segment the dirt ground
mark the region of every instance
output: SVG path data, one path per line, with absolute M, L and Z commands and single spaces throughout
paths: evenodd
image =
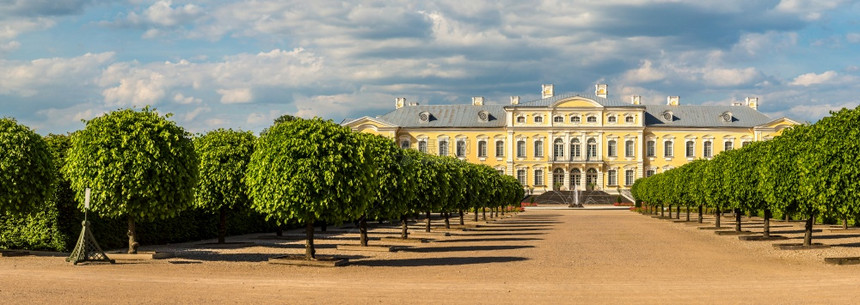
M 432 304 L 574 304 L 639 303 L 798 304 L 850 304 L 860 299 L 860 265 L 839 266 L 823 264 L 825 256 L 860 256 L 860 234 L 816 232 L 817 242 L 834 245 L 831 249 L 805 250 L 774 250 L 771 243 L 802 241 L 801 223 L 774 223 L 773 232 L 789 237 L 789 241 L 739 241 L 736 236 L 718 236 L 709 230 L 698 230 L 696 225 L 675 223 L 621 210 L 561 210 L 537 209 L 469 231 L 452 232 L 452 236 L 436 238 L 434 242 L 415 245 L 406 251 L 387 253 L 337 251 L 336 244 L 358 244 L 357 234 L 345 233 L 318 240 L 318 253 L 350 256 L 350 266 L 334 268 L 302 267 L 268 264 L 267 258 L 290 253 L 303 253 L 303 240 L 260 239 L 261 234 L 232 237 L 227 241 L 247 240 L 254 243 L 219 249 L 198 242 L 144 248 L 176 252 L 177 258 L 74 266 L 64 262 L 63 257 L 38 256 L 0 257 L 0 300 L 8 304 L 60 303 L 211 304 Z M 756 219 L 744 218 L 747 230 L 762 230 Z M 392 235 L 395 229 L 376 228 L 370 236 Z M 730 218 L 724 218 L 723 225 L 730 229 Z

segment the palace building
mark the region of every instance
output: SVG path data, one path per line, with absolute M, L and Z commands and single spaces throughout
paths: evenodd
M 668 96 L 666 105 L 640 105 L 640 96 L 630 96 L 627 102 L 609 98 L 607 84 L 596 84 L 594 94 L 575 93 L 555 94 L 551 85 L 543 85 L 540 99 L 520 103 L 519 96 L 511 96 L 509 105 L 484 104 L 484 97 L 473 97 L 470 105 L 418 105 L 397 97 L 394 110 L 380 116 L 345 120 L 342 124 L 358 131 L 379 134 L 394 139 L 401 147 L 416 149 L 430 154 L 456 157 L 469 162 L 488 165 L 505 174 L 514 176 L 532 193 L 542 193 L 551 190 L 595 189 L 614 194 L 618 192 L 626 193 L 635 180 L 677 167 L 699 158 L 709 159 L 723 151 L 741 147 L 753 141 L 768 140 L 781 133 L 783 129 L 799 123 L 787 118 L 772 119 L 757 110 L 759 99 L 751 97 L 725 106 L 682 105 L 679 96 Z

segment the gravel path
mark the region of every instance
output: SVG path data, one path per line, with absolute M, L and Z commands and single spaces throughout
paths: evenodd
M 336 251 L 336 244 L 358 244 L 357 233 L 338 233 L 317 241 L 319 254 L 349 255 L 352 263 L 348 267 L 322 268 L 266 264 L 268 257 L 303 252 L 303 240 L 258 239 L 271 233 L 229 237 L 227 242 L 248 242 L 225 248 L 202 244 L 210 241 L 143 248 L 150 250 L 175 251 L 178 257 L 165 260 L 123 262 L 113 265 L 70 266 L 60 257 L 0 257 L 0 298 L 6 303 L 142 303 L 147 304 L 180 303 L 352 304 L 381 303 L 433 304 L 612 303 L 756 303 L 805 304 L 854 303 L 860 295 L 860 265 L 836 266 L 823 264 L 824 256 L 860 256 L 860 234 L 816 233 L 819 242 L 838 246 L 827 249 L 794 251 L 774 250 L 770 242 L 739 241 L 736 236 L 719 236 L 694 225 L 675 223 L 621 210 L 534 210 L 469 231 L 460 231 L 401 252 L 389 253 Z M 801 223 L 774 223 L 773 231 L 800 232 Z M 371 237 L 391 235 L 396 229 L 374 228 Z M 790 242 L 800 242 L 801 233 L 787 233 Z M 724 227 L 731 229 L 731 219 L 725 218 Z

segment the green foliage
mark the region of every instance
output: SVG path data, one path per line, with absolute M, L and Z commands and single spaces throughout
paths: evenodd
M 125 109 L 112 112 L 86 122 L 85 129 L 73 133 L 71 139 L 72 144 L 63 172 L 70 181 L 81 210 L 83 206 L 84 190 L 88 187 L 92 188 L 91 211 L 106 217 L 130 216 L 136 219 L 149 220 L 174 217 L 191 205 L 198 176 L 197 158 L 189 134 L 182 128 L 147 107 L 141 110 Z
M 318 118 L 306 120 L 297 120 L 274 125 L 266 133 L 261 135 L 249 164 L 246 181 L 253 208 L 279 223 L 294 220 L 308 221 L 321 220 L 337 224 L 361 214 L 367 206 L 369 196 L 373 196 L 373 191 L 365 187 L 373 176 L 373 163 L 369 158 L 367 149 L 350 129 Z
M 0 118 L 0 216 L 7 213 L 18 214 L 24 214 L 42 206 L 51 194 L 51 187 L 56 177 L 51 155 L 45 142 L 41 137 L 28 127 L 18 124 L 14 119 L 6 118 Z
M 195 204 L 197 208 L 213 211 L 217 211 L 223 208 L 230 209 L 249 205 L 245 176 L 249 161 L 254 150 L 255 135 L 248 131 L 237 131 L 221 129 L 217 129 L 193 140 L 199 160 L 199 178 L 196 189 Z
M 414 196 L 415 180 L 411 173 L 414 169 L 415 163 L 408 160 L 404 151 L 396 146 L 392 140 L 382 136 L 365 133 L 358 133 L 357 135 L 362 143 L 367 146 L 368 152 L 374 165 L 375 170 L 372 177 L 366 181 L 366 187 L 374 192 L 369 198 L 368 207 L 364 212 L 369 219 L 395 219 L 409 211 L 407 203 L 412 201 Z M 356 218 L 362 215 L 355 215 Z

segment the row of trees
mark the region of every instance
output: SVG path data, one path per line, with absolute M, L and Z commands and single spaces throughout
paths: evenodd
M 784 215 L 797 215 L 806 220 L 804 246 L 811 246 L 813 226 L 816 217 L 842 219 L 843 227 L 847 228 L 849 218 L 856 218 L 860 213 L 860 143 L 860 107 L 853 109 L 843 109 L 813 124 L 795 126 L 769 141 L 756 142 L 737 150 L 723 152 L 710 160 L 697 160 L 674 169 L 635 182 L 632 189 L 635 198 L 645 203 L 650 208 L 668 206 L 671 218 L 671 207 L 676 206 L 677 218 L 682 205 L 687 207 L 687 221 L 690 208 L 698 208 L 700 223 L 702 219 L 702 207 L 708 207 L 716 212 L 715 226 L 720 227 L 720 215 L 722 211 L 734 210 L 736 215 L 735 230 L 741 231 L 740 211 L 760 212 L 764 218 L 764 237 L 770 237 L 769 221 L 775 211 Z
M 516 179 L 499 173 L 486 166 L 472 164 L 453 158 L 431 156 L 412 150 L 399 148 L 389 139 L 375 135 L 353 132 L 349 128 L 317 118 L 307 120 L 286 116 L 279 118 L 257 138 L 252 132 L 220 129 L 195 136 L 148 107 L 141 110 L 128 109 L 115 111 L 86 122 L 86 127 L 67 136 L 50 135 L 51 150 L 44 139 L 28 128 L 11 119 L 0 120 L 0 198 L 0 213 L 23 215 L 36 209 L 62 186 L 73 192 L 81 210 L 85 188 L 92 188 L 90 210 L 103 217 L 126 218 L 128 222 L 129 254 L 137 251 L 135 222 L 171 218 L 192 207 L 219 213 L 219 242 L 224 242 L 227 210 L 248 206 L 281 225 L 290 222 L 303 222 L 307 229 L 306 258 L 314 258 L 313 225 L 318 221 L 337 224 L 356 220 L 360 224 L 362 245 L 367 245 L 367 220 L 400 220 L 403 227 L 402 237 L 407 239 L 406 217 L 421 212 L 428 214 L 427 231 L 430 212 L 443 212 L 447 226 L 450 212 L 459 213 L 462 224 L 464 211 L 474 210 L 476 221 L 480 210 L 497 210 L 503 206 L 517 204 L 523 195 L 523 189 Z

